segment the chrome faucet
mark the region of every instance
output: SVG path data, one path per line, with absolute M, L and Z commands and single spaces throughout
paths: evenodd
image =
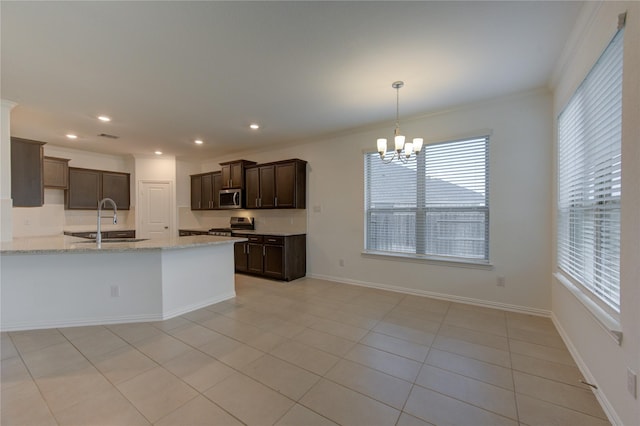
M 113 217 L 113 224 L 117 224 L 117 207 L 115 202 L 110 198 L 104 198 L 98 202 L 97 215 L 97 223 L 96 242 L 99 248 L 101 245 L 102 240 L 101 231 L 101 215 L 102 207 L 107 201 L 111 204 L 114 212 Z

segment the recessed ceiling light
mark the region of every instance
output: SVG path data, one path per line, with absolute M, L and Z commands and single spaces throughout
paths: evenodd
M 260 128 L 260 125 L 256 123 L 251 123 L 249 126 L 251 129 L 256 130 Z
M 199 139 L 198 139 L 194 141 L 194 143 L 199 145 L 203 144 L 203 141 Z
M 77 139 L 78 137 L 77 135 L 73 134 L 66 134 L 66 137 L 70 139 Z
M 106 122 L 110 122 L 111 120 L 111 118 L 107 116 L 103 115 L 101 115 L 97 117 L 100 121 Z
M 164 153 L 161 151 L 155 151 L 155 154 L 157 155 L 161 155 Z

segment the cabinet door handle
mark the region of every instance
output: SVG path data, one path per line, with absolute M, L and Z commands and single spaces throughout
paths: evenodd
M 266 256 L 266 249 L 264 245 L 263 248 L 263 257 Z
M 276 196 L 274 200 L 275 204 L 275 207 L 277 207 L 278 203 L 277 197 Z
M 198 208 L 201 208 L 201 201 L 199 201 L 198 204 Z

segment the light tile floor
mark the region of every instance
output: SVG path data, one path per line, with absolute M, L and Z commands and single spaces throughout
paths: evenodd
M 336 425 L 372 426 L 379 425 L 609 425 L 591 390 L 579 383 L 580 373 L 550 319 L 307 278 L 287 284 L 240 275 L 236 279 L 237 298 L 166 321 L 3 333 L 1 342 L 2 362 L 1 424 L 6 426 L 75 425 Z

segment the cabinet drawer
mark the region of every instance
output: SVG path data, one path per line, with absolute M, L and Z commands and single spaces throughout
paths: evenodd
M 264 236 L 264 242 L 265 244 L 276 245 L 284 245 L 284 237 L 280 236 Z
M 263 241 L 263 236 L 249 235 L 245 237 L 247 237 L 249 242 L 254 243 L 262 243 Z

